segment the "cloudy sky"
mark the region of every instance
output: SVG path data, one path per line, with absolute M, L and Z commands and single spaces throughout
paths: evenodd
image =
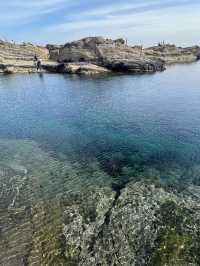
M 88 36 L 102 36 L 114 38 L 122 37 L 128 39 L 129 44 L 142 44 L 146 46 L 154 44 L 162 40 L 180 45 L 200 44 L 200 0 L 9 0 L 0 0 L 0 39 L 20 41 L 29 41 L 40 44 L 53 43 L 61 43 L 82 38 Z

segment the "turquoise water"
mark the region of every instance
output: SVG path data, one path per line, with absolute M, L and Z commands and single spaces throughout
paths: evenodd
M 15 171 L 27 171 L 32 175 L 45 177 L 44 185 L 51 186 L 51 176 L 53 175 L 59 191 L 65 182 L 61 178 L 62 174 L 55 175 L 54 170 L 64 169 L 73 184 L 80 182 L 81 186 L 90 179 L 95 185 L 111 183 L 115 180 L 123 180 L 150 176 L 152 181 L 158 177 L 162 180 L 179 180 L 196 177 L 190 181 L 198 183 L 200 157 L 200 64 L 170 66 L 165 72 L 150 75 L 136 76 L 126 75 L 97 77 L 93 78 L 52 74 L 36 75 L 18 75 L 0 76 L 0 150 L 1 160 L 0 164 L 10 168 Z M 50 189 L 46 192 L 40 183 L 41 194 L 49 193 Z

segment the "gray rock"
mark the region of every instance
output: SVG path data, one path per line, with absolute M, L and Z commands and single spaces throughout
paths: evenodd
M 2 73 L 9 74 L 21 72 L 24 73 L 37 72 L 34 60 L 34 59 L 35 54 L 39 58 L 44 62 L 49 61 L 49 52 L 47 48 L 39 46 L 35 46 L 29 43 L 17 44 L 15 43 L 3 42 L 4 41 L 0 42 L 0 72 Z
M 164 63 L 160 60 L 154 59 L 150 59 L 146 56 L 142 54 L 139 50 L 128 46 L 124 40 L 122 39 L 113 40 L 109 39 L 105 39 L 101 37 L 88 37 L 90 38 L 85 38 L 76 42 L 68 43 L 59 49 L 58 56 L 56 59 L 60 62 L 70 63 L 71 62 L 89 62 L 101 66 L 105 67 L 113 71 L 121 72 L 140 73 L 150 73 L 164 70 Z M 50 49 L 50 58 L 55 58 L 55 53 L 51 53 Z
M 165 69 L 165 68 L 162 62 L 158 60 L 157 61 L 149 60 L 145 60 L 125 61 L 122 60 L 120 61 L 105 62 L 104 65 L 109 69 L 115 72 L 132 73 L 138 74 L 147 73 L 153 73 L 159 71 L 164 71 Z
M 72 201 L 65 210 L 65 225 L 63 231 L 66 241 L 65 253 L 66 257 L 66 265 L 134 265 L 198 265 L 199 258 L 198 255 L 199 211 L 199 205 L 194 201 L 189 198 L 183 198 L 172 193 L 165 192 L 163 189 L 152 186 L 146 185 L 142 183 L 129 184 L 117 197 L 110 190 L 89 193 L 87 196 L 82 196 L 74 201 L 71 196 Z M 169 250 L 180 249 L 180 252 L 174 251 Z
M 155 59 L 159 59 L 166 63 L 164 64 L 184 63 L 190 63 L 199 60 L 200 51 L 200 47 L 199 46 L 185 47 L 187 48 L 178 47 L 174 45 L 164 44 L 159 44 L 158 46 L 150 47 L 143 50 L 143 53 L 150 58 L 154 60 Z
M 0 249 L 0 260 L 3 266 L 18 265 L 77 265 L 88 266 L 93 265 L 118 266 L 125 265 L 129 266 L 156 265 L 178 266 L 187 265 L 199 266 L 199 258 L 200 206 L 199 187 L 193 186 L 189 187 L 187 191 L 179 194 L 166 191 L 160 188 L 140 182 L 132 182 L 114 191 L 108 187 L 61 194 L 47 200 L 41 200 L 31 206 L 17 207 L 12 204 L 16 194 L 19 202 L 19 195 L 15 187 L 17 186 L 21 194 L 31 179 L 22 166 L 12 165 L 12 169 L 6 169 L 0 173 L 0 178 L 5 181 L 6 187 L 0 190 L 1 199 L 4 203 L 1 210 L 0 226 L 1 230 Z M 13 192 L 9 190 L 9 180 L 5 175 L 10 176 L 15 174 L 15 178 L 10 178 L 15 184 Z M 7 211 L 4 205 L 11 206 Z
M 139 74 L 146 73 L 152 73 L 165 70 L 165 64 L 182 63 L 190 63 L 200 59 L 200 46 L 185 47 L 187 48 L 176 47 L 175 45 L 161 44 L 157 46 L 143 49 L 142 46 L 129 47 L 124 39 L 120 39 L 114 40 L 101 37 L 90 37 L 62 45 L 47 45 L 46 47 L 36 46 L 30 43 L 17 44 L 13 42 L 12 43 L 1 41 L 0 44 L 0 73 L 14 73 L 18 72 L 27 73 L 37 72 L 33 59 L 36 54 L 42 61 L 43 71 L 64 73 L 89 74 L 94 74 L 102 72 L 99 68 L 97 71 L 97 66 L 103 67 L 105 72 L 105 68 L 115 72 Z M 85 66 L 81 65 L 77 72 L 76 68 L 65 64 L 74 63 L 81 63 L 85 62 Z M 94 67 L 90 67 L 92 63 Z

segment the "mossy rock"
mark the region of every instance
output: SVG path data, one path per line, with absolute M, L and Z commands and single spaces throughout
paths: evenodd
M 194 213 L 186 208 L 172 201 L 167 201 L 161 206 L 160 213 L 160 217 L 161 221 L 160 228 L 158 235 L 157 242 L 156 240 L 157 245 L 153 254 L 150 265 L 155 266 L 177 266 L 200 265 L 200 242 L 198 226 L 195 221 L 193 217 Z M 198 230 L 194 230 L 195 227 Z

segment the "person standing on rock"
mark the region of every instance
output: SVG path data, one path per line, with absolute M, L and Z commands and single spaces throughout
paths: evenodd
M 38 60 L 38 58 L 36 54 L 35 53 L 33 61 L 37 62 Z
M 37 69 L 37 71 L 41 70 L 42 68 L 41 60 L 40 60 L 36 54 L 34 55 L 34 59 L 33 59 L 35 63 L 35 65 Z
M 37 68 L 37 64 L 38 58 L 36 54 L 35 54 L 33 58 L 33 61 L 36 68 Z
M 38 59 L 36 64 L 37 68 L 37 72 L 38 71 L 42 69 L 41 61 L 42 60 Z

